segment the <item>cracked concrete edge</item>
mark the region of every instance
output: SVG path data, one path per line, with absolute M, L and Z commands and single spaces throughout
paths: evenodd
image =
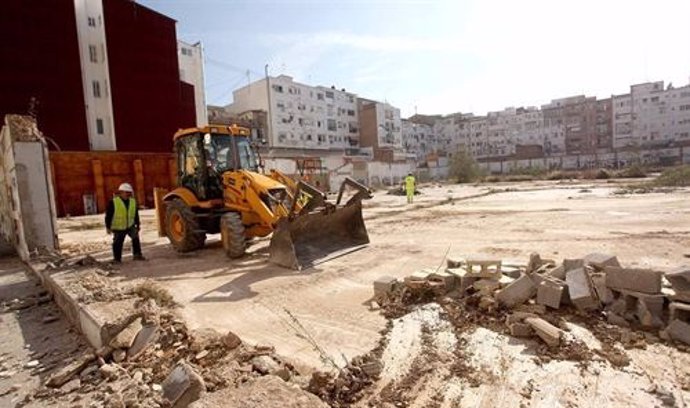
M 51 273 L 45 272 L 45 264 L 38 262 L 24 262 L 24 267 L 30 274 L 38 279 L 46 290 L 53 296 L 53 299 L 70 323 L 80 331 L 90 345 L 97 350 L 108 344 L 112 335 L 108 329 L 113 324 L 98 318 L 98 314 L 93 311 L 93 304 L 82 304 L 60 285 L 59 281 L 55 280 Z

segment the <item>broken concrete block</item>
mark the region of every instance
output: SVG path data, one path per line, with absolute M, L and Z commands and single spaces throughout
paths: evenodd
M 455 288 L 456 279 L 454 275 L 444 271 L 439 271 L 433 273 L 428 276 L 428 281 L 434 281 L 443 282 L 444 286 L 445 286 L 446 290 L 451 290 Z
M 680 320 L 687 323 L 690 323 L 690 304 L 678 302 L 671 302 L 669 306 L 669 321 L 676 320 Z
M 638 292 L 625 290 L 620 290 L 621 296 L 626 302 L 626 312 L 632 312 L 642 325 L 646 327 L 660 327 L 664 324 L 662 320 L 665 297 L 659 294 L 657 295 Z M 622 316 L 628 317 L 627 313 Z
M 666 279 L 670 282 L 674 292 L 670 298 L 675 301 L 690 302 L 690 267 L 685 266 L 672 271 L 665 274 Z
M 478 257 L 468 257 L 466 260 L 466 268 L 470 276 L 475 277 L 499 280 L 502 274 L 501 269 L 502 260 L 498 260 Z
M 524 312 L 513 312 L 507 316 L 506 319 L 506 324 L 509 326 L 516 323 L 520 323 L 524 322 L 525 319 L 529 317 L 538 317 L 540 316 L 534 313 Z
M 676 319 L 669 324 L 663 332 L 662 337 L 667 337 L 674 340 L 683 342 L 684 343 L 690 345 L 690 323 L 684 322 L 680 320 Z
M 448 256 L 446 260 L 447 264 L 447 268 L 452 269 L 458 268 L 462 268 L 465 264 L 465 260 L 463 257 L 457 256 Z
M 503 305 L 507 307 L 511 307 L 525 302 L 536 294 L 536 287 L 531 278 L 527 275 L 523 275 L 512 283 L 499 291 L 496 295 L 496 299 Z
M 530 256 L 529 261 L 526 268 L 526 274 L 531 274 L 535 272 L 542 266 L 543 262 L 539 254 L 537 253 L 531 253 Z
M 405 281 L 426 281 L 428 277 L 434 271 L 426 270 L 428 269 L 424 269 L 412 273 L 404 278 Z
M 396 278 L 388 276 L 382 276 L 375 280 L 373 284 L 374 296 L 382 296 L 387 294 L 393 291 L 398 283 L 398 281 Z
M 558 346 L 560 343 L 562 335 L 562 330 L 544 320 L 540 318 L 535 318 L 531 317 L 525 319 L 525 323 L 529 324 L 533 328 L 536 333 L 545 343 L 551 347 Z
M 592 280 L 593 287 L 600 301 L 603 305 L 607 305 L 611 303 L 615 300 L 612 290 L 606 286 L 606 277 L 605 273 L 596 272 L 590 274 L 591 282 Z
M 227 334 L 222 337 L 222 342 L 228 350 L 233 350 L 240 346 L 242 342 L 238 335 L 231 331 L 228 331 Z
M 71 362 L 51 375 L 46 382 L 46 386 L 55 388 L 59 388 L 69 381 L 74 376 L 79 373 L 91 362 L 95 360 L 96 356 L 90 352 L 83 353 Z
M 620 267 L 620 264 L 616 256 L 606 254 L 598 253 L 592 253 L 585 256 L 583 260 L 585 265 L 589 265 L 593 267 L 598 270 L 602 270 L 605 268 L 610 266 L 615 267 Z
M 520 277 L 522 273 L 522 269 L 520 267 L 511 265 L 502 265 L 501 270 L 504 277 L 509 277 L 513 279 L 516 279 Z
M 137 335 L 132 345 L 127 352 L 127 358 L 131 360 L 135 359 L 153 343 L 157 339 L 158 333 L 158 325 L 144 325 Z
M 661 281 L 662 273 L 657 271 L 646 269 L 622 268 L 618 267 L 606 267 L 606 286 L 613 289 L 620 290 L 627 290 L 645 293 L 656 294 L 661 293 Z
M 501 288 L 505 287 L 514 282 L 516 278 L 508 277 L 510 276 L 503 275 L 498 282 Z
M 494 292 L 499 289 L 502 285 L 498 281 L 490 279 L 480 279 L 473 283 L 473 288 L 478 291 L 481 295 L 488 296 L 492 296 Z
M 253 369 L 260 374 L 265 375 L 276 371 L 281 368 L 279 364 L 271 357 L 266 355 L 254 357 L 251 361 Z
M 112 356 L 114 362 L 119 363 L 120 363 L 125 360 L 126 356 L 126 351 L 122 349 L 117 349 L 113 351 Z
M 560 307 L 565 289 L 565 282 L 554 280 L 556 279 L 543 279 L 537 288 L 537 304 L 544 305 L 556 309 L 560 308 Z
M 448 269 L 445 271 L 455 277 L 455 289 L 463 293 L 464 293 L 466 289 L 473 285 L 479 278 L 473 277 L 464 269 L 458 268 L 453 269 Z
M 571 302 L 579 309 L 585 311 L 597 309 L 599 306 L 599 302 L 594 292 L 590 278 L 584 268 L 579 268 L 568 271 L 566 274 L 566 282 L 568 287 L 568 291 Z
M 535 334 L 534 330 L 531 325 L 524 323 L 514 323 L 509 326 L 510 334 L 515 337 L 530 337 Z
M 163 397 L 170 403 L 173 408 L 179 408 L 186 407 L 193 402 L 199 399 L 205 393 L 206 389 L 205 384 L 201 376 L 197 374 L 191 366 L 184 361 L 179 361 L 162 384 Z
M 552 277 L 562 280 L 565 280 L 566 274 L 566 272 L 562 264 L 553 268 L 548 271 L 548 274 Z
M 111 341 L 109 345 L 115 349 L 122 348 L 127 349 L 132 346 L 134 340 L 139 332 L 142 328 L 142 318 L 138 318 L 133 321 L 116 335 Z
M 585 264 L 583 259 L 564 259 L 562 264 L 564 271 L 564 273 L 574 269 L 584 268 Z

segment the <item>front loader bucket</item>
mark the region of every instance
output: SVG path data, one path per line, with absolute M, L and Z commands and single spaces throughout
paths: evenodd
M 280 221 L 273 233 L 269 248 L 270 252 L 270 262 L 293 269 L 300 270 L 359 249 L 369 243 L 369 239 L 362 216 L 361 202 L 355 202 L 350 205 L 336 209 L 299 215 L 291 220 L 285 219 Z

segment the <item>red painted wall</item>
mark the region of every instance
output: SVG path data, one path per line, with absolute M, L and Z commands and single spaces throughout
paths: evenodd
M 195 126 L 194 95 L 189 90 L 190 85 L 182 83 L 179 78 L 175 21 L 132 1 L 122 0 L 103 0 L 112 98 L 118 151 L 172 152 L 172 139 L 174 132 L 180 128 Z
M 55 140 L 63 150 L 85 150 L 89 149 L 75 18 L 73 0 L 3 0 L 0 15 L 0 122 L 4 125 L 4 115 L 9 113 L 27 114 L 31 97 L 35 97 L 38 102 L 36 110 L 39 128 L 48 136 Z

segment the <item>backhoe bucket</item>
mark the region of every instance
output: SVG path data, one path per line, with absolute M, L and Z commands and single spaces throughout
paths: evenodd
M 291 220 L 285 219 L 279 222 L 272 236 L 270 244 L 270 262 L 293 269 L 299 270 L 313 266 L 320 263 L 362 248 L 369 243 L 369 239 L 362 216 L 362 208 L 360 200 L 346 206 L 299 215 Z

